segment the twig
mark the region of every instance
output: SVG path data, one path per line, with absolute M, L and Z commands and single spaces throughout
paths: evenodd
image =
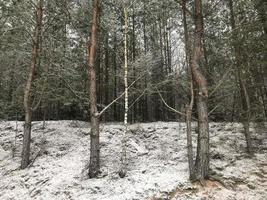
M 115 99 L 110 103 L 103 109 L 97 114 L 100 116 L 112 105 L 122 97 L 124 96 L 125 92 L 125 91 L 122 93 Z M 146 73 L 145 73 L 141 75 L 129 85 L 127 89 L 131 88 L 137 81 L 143 77 Z
M 133 101 L 135 102 L 132 102 L 128 109 L 129 109 L 142 97 L 145 93 L 147 89 L 146 89 Z
M 208 116 L 211 114 L 219 107 L 220 103 L 216 105 L 208 114 Z
M 88 101 L 88 99 L 86 98 L 84 98 L 78 95 L 76 92 L 66 80 L 62 77 L 61 78 L 60 76 L 61 80 L 63 80 L 68 89 L 74 94 L 74 96 L 81 100 Z
M 213 90 L 210 92 L 209 97 L 211 97 L 217 90 L 222 84 L 224 79 L 225 79 L 226 75 L 228 75 L 228 73 L 232 71 L 231 67 L 223 76 L 222 78 Z
M 186 114 L 179 111 L 175 109 L 168 105 L 162 96 L 158 89 L 156 88 L 157 91 L 161 99 L 167 108 L 168 108 L 172 111 L 186 117 Z M 192 117 L 192 119 L 197 120 L 196 118 Z

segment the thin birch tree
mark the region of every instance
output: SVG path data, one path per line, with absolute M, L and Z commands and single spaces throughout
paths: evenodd
M 119 172 L 120 177 L 124 177 L 126 174 L 126 161 L 127 141 L 128 121 L 128 54 L 127 56 L 128 48 L 127 38 L 128 30 L 128 9 L 125 4 L 125 1 L 124 3 L 124 47 L 124 86 L 125 90 L 124 103 L 124 131 L 122 141 L 121 163 L 121 168 Z

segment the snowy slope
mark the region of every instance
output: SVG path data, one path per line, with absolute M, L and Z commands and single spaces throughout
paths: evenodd
M 243 153 L 245 144 L 241 125 L 232 123 L 222 124 L 210 123 L 211 137 L 211 165 L 212 171 L 216 172 L 217 181 L 208 181 L 206 188 L 196 184 L 191 184 L 188 180 L 188 174 L 186 154 L 186 145 L 185 124 L 173 122 L 160 122 L 130 125 L 130 130 L 128 134 L 128 174 L 124 179 L 119 178 L 118 173 L 120 163 L 121 139 L 123 131 L 123 126 L 119 124 L 101 124 L 101 175 L 96 179 L 87 179 L 85 169 L 89 159 L 89 148 L 90 138 L 88 134 L 90 128 L 88 123 L 77 121 L 51 121 L 46 123 L 46 128 L 42 130 L 42 122 L 33 122 L 32 147 L 32 158 L 36 158 L 32 166 L 24 170 L 19 170 L 23 124 L 19 121 L 17 134 L 15 122 L 0 122 L 0 200 L 25 200 L 29 199 L 44 200 L 61 200 L 65 199 L 78 200 L 117 200 L 174 199 L 251 199 L 255 200 L 266 199 L 267 193 L 267 146 L 266 129 L 262 128 L 252 129 L 256 154 L 250 157 Z M 13 149 L 14 158 L 12 152 L 15 135 L 17 135 L 16 151 Z

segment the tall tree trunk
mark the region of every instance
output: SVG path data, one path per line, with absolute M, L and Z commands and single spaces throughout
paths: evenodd
M 43 0 L 39 0 L 37 5 L 36 16 L 36 24 L 35 31 L 33 37 L 32 55 L 30 69 L 25 89 L 24 94 L 24 105 L 25 115 L 24 132 L 23 143 L 22 152 L 21 169 L 25 169 L 29 164 L 30 160 L 30 147 L 31 133 L 32 111 L 32 98 L 33 82 L 35 78 L 36 68 L 40 43 L 42 30 L 43 5 Z
M 166 43 L 167 49 L 167 55 L 168 65 L 168 69 L 169 73 L 172 73 L 172 53 L 171 51 L 172 47 L 171 38 L 171 34 L 169 29 L 171 28 L 167 27 L 167 32 L 166 30 L 167 38 L 167 45 Z M 167 25 L 168 27 L 168 22 Z
M 260 18 L 261 22 L 264 32 L 264 36 L 262 42 L 265 44 L 266 44 L 267 40 L 267 14 L 266 16 L 267 10 L 267 2 L 264 0 L 254 0 L 255 7 L 258 12 L 259 20 Z M 267 53 L 263 54 L 263 63 L 262 63 L 260 68 L 261 72 L 262 75 L 261 75 L 260 79 L 262 79 L 262 93 L 263 105 L 265 116 L 266 119 L 267 117 L 267 70 L 265 64 L 266 66 L 267 55 L 265 54 Z M 264 45 L 263 53 L 264 51 L 265 53 L 267 49 L 266 45 Z
M 116 59 L 117 43 L 117 36 L 115 32 L 114 39 L 113 54 L 113 58 L 114 74 L 114 84 L 113 95 L 115 99 L 117 95 L 117 63 Z M 117 109 L 117 105 L 118 104 L 114 103 L 113 108 L 114 113 L 113 114 L 114 121 L 118 121 Z
M 233 4 L 232 0 L 229 0 L 230 15 L 231 25 L 233 33 L 233 43 L 235 56 L 235 60 L 237 72 L 237 77 L 240 90 L 242 105 L 242 121 L 244 128 L 245 135 L 247 147 L 247 152 L 251 154 L 252 149 L 251 138 L 249 130 L 250 118 L 250 111 L 251 113 L 250 105 L 250 101 L 248 93 L 245 82 L 243 79 L 242 74 L 242 68 L 241 53 L 241 49 L 238 43 L 237 44 L 238 38 L 238 32 L 236 28 L 234 12 Z
M 264 68 L 261 64 L 260 68 L 260 72 L 261 76 L 260 78 L 262 79 L 261 83 L 262 81 L 262 85 L 261 87 L 262 93 L 263 105 L 265 113 L 265 118 L 267 118 L 267 71 L 266 67 Z
M 97 44 L 98 23 L 99 7 L 99 0 L 94 0 L 93 5 L 93 17 L 91 27 L 91 37 L 89 42 L 88 43 L 88 65 L 89 69 L 90 91 L 90 114 L 91 122 L 90 145 L 91 145 L 90 154 L 89 173 L 88 173 L 90 178 L 94 178 L 95 177 L 99 174 L 100 170 L 100 156 L 99 133 L 99 114 L 97 108 L 96 80 L 95 63 Z
M 186 11 L 186 0 L 182 0 L 183 20 L 184 32 L 185 40 L 186 60 L 187 63 L 189 80 L 190 90 L 191 99 L 189 105 L 187 105 L 186 112 L 186 116 L 187 136 L 187 150 L 188 156 L 189 172 L 190 180 L 195 180 L 195 169 L 193 157 L 193 153 L 191 124 L 192 115 L 192 111 L 194 103 L 194 98 L 193 81 L 192 72 L 191 70 L 192 66 L 191 53 L 190 48 L 191 48 L 187 24 Z
M 162 43 L 163 53 L 163 57 L 164 69 L 166 76 L 168 73 L 168 62 L 167 47 L 168 49 L 167 44 L 167 33 L 166 29 L 167 25 L 167 20 L 165 16 L 162 17 L 164 18 L 160 20 L 160 24 L 162 24 L 161 27 L 162 31 L 161 32 Z
M 143 120 L 148 121 L 150 121 L 151 120 L 150 115 L 150 96 L 148 92 L 145 93 L 143 100 Z M 147 53 L 147 40 L 146 31 L 146 15 L 144 12 L 143 20 L 142 18 L 143 28 L 143 36 L 144 46 L 144 50 L 145 56 Z M 147 1 L 143 0 L 143 7 L 144 11 L 146 11 L 146 2 Z M 147 81 L 147 76 L 145 76 L 145 81 L 144 79 L 145 84 L 145 88 L 147 88 L 148 84 L 147 85 L 148 79 Z
M 127 38 L 128 30 L 128 10 L 125 4 L 124 7 L 124 22 L 125 20 L 124 29 L 124 77 L 125 95 L 125 104 L 124 121 L 124 125 L 125 127 L 123 136 L 122 141 L 122 146 L 121 165 L 121 169 L 119 173 L 120 177 L 124 177 L 126 174 L 126 152 L 127 140 L 128 122 L 128 58 L 127 54 L 128 50 Z
M 192 65 L 191 72 L 192 70 L 193 79 L 196 85 L 197 90 L 196 93 L 196 101 L 198 117 L 198 134 L 197 153 L 195 166 L 196 168 L 196 179 L 201 181 L 202 180 L 208 178 L 209 172 L 209 129 L 208 118 L 207 103 L 208 97 L 207 82 L 204 76 L 200 70 L 203 68 L 204 61 L 203 44 L 203 34 L 204 30 L 203 25 L 202 4 L 202 0 L 194 0 L 195 9 L 194 13 L 195 15 L 195 26 L 194 41 L 194 45 L 192 59 Z
M 108 32 L 106 36 L 105 49 L 105 99 L 104 104 L 107 105 L 109 101 L 109 89 L 110 91 L 109 82 L 109 34 Z M 105 121 L 108 121 L 109 119 L 109 113 L 105 113 Z
M 135 28 L 136 30 L 135 23 L 135 9 L 133 5 L 132 23 L 132 62 L 134 63 L 136 59 L 136 37 Z M 135 122 L 136 121 L 137 113 L 138 109 L 137 111 L 137 106 L 139 103 L 140 102 L 135 102 L 137 103 L 134 103 L 132 111 L 133 112 L 132 117 L 132 122 Z M 133 77 L 135 81 L 136 78 L 136 69 L 134 64 L 133 66 Z M 133 96 L 134 101 L 135 99 L 136 101 L 137 96 L 135 93 Z M 138 88 L 138 83 L 136 83 L 136 87 Z M 135 88 L 134 86 L 133 88 Z M 135 89 L 134 90 L 135 92 Z
M 231 120 L 233 122 L 235 118 L 235 113 L 236 99 L 236 93 L 234 93 L 233 96 L 233 103 L 232 107 Z
M 193 156 L 194 156 L 192 141 L 192 130 L 191 126 L 192 116 L 192 112 L 194 101 L 194 97 L 193 84 L 192 75 L 188 75 L 190 76 L 190 86 L 191 98 L 190 103 L 186 108 L 186 115 L 187 139 L 187 150 L 188 158 L 189 172 L 189 176 L 190 180 L 194 181 L 196 177 L 196 173 L 195 169 Z

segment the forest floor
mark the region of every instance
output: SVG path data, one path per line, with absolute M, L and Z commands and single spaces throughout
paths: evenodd
M 101 168 L 102 172 L 97 179 L 87 179 L 85 169 L 89 159 L 90 138 L 89 133 L 89 124 L 81 121 L 49 121 L 43 130 L 41 122 L 33 122 L 32 133 L 32 157 L 34 161 L 28 169 L 19 170 L 23 128 L 23 122 L 18 122 L 18 127 L 16 132 L 16 122 L 8 122 L 0 122 L 0 200 L 7 200 L 132 200 L 188 200 L 192 199 L 249 200 L 265 200 L 267 195 L 267 129 L 256 125 L 251 130 L 255 154 L 250 156 L 245 153 L 245 143 L 241 125 L 237 123 L 210 123 L 210 136 L 211 168 L 212 180 L 205 182 L 206 186 L 204 187 L 197 183 L 191 184 L 188 179 L 188 173 L 185 124 L 173 122 L 162 122 L 135 124 L 129 126 L 127 149 L 128 172 L 126 178 L 119 178 L 118 173 L 120 166 L 121 141 L 124 127 L 120 124 L 101 124 Z M 17 136 L 16 147 L 14 149 L 15 135 Z M 194 146 L 196 143 L 196 134 L 194 134 Z

